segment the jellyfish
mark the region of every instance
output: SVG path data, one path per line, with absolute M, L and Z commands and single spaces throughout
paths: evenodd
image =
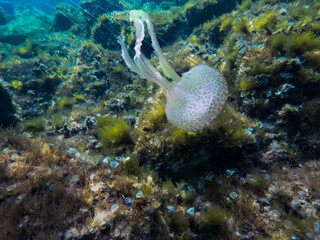
M 140 77 L 151 81 L 161 86 L 167 93 L 167 101 L 165 109 L 168 121 L 178 128 L 187 131 L 195 131 L 200 130 L 208 126 L 219 114 L 225 106 L 228 96 L 228 88 L 227 83 L 224 77 L 218 70 L 206 65 L 198 65 L 194 67 L 187 72 L 183 73 L 181 78 L 173 69 L 166 60 L 158 42 L 155 34 L 153 26 L 148 15 L 142 11 L 131 11 L 131 18 L 134 23 L 136 32 L 135 55 L 133 59 L 129 55 L 126 45 L 119 35 L 117 39 L 121 47 L 122 56 L 126 64 L 131 71 L 137 73 Z M 160 67 L 165 77 L 158 71 L 155 68 L 141 51 L 142 42 L 145 36 L 145 30 L 143 21 L 146 23 L 149 35 L 151 36 L 152 45 L 159 60 Z M 168 82 L 167 77 L 173 80 Z

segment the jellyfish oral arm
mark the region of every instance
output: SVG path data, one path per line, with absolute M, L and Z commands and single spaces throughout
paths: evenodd
M 133 61 L 129 54 L 127 48 L 125 44 L 120 36 L 118 36 L 118 41 L 121 47 L 122 56 L 126 64 L 130 70 L 138 74 L 142 78 L 144 78 L 156 83 L 168 91 L 170 91 L 173 87 L 173 85 L 155 69 L 150 62 L 144 55 L 141 51 L 142 42 L 145 35 L 144 30 L 144 26 L 142 20 L 137 18 L 133 19 L 136 31 L 136 43 L 134 48 L 135 50 L 135 55 Z M 163 57 L 163 55 L 160 49 L 160 53 Z M 157 54 L 159 54 L 159 47 Z M 158 45 L 158 43 L 155 44 Z
M 148 15 L 145 16 L 145 21 L 147 25 L 148 31 L 151 38 L 152 44 L 153 47 L 159 59 L 159 64 L 162 71 L 166 77 L 170 78 L 176 83 L 180 81 L 181 80 L 179 76 L 169 64 L 166 60 L 158 42 L 154 30 L 153 26 Z
M 129 69 L 133 72 L 140 74 L 140 71 L 138 67 L 134 62 L 130 56 L 127 50 L 126 46 L 121 37 L 122 36 L 118 36 L 117 38 L 118 42 L 121 46 L 122 51 L 121 52 L 122 57 Z

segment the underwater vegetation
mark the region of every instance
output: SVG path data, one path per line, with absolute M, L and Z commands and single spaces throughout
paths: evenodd
M 96 128 L 100 136 L 100 140 L 102 144 L 106 147 L 111 147 L 118 146 L 122 144 L 128 144 L 132 143 L 132 139 L 130 135 L 130 126 L 126 124 L 124 120 L 122 119 L 115 118 L 112 116 L 107 116 L 105 117 L 101 117 L 97 119 L 97 123 Z
M 25 46 L 19 47 L 15 47 L 13 50 L 13 54 L 16 54 L 24 58 L 28 58 L 33 57 L 36 53 L 34 51 L 34 44 L 31 39 L 27 39 L 25 43 L 23 45 Z
M 83 19 L 81 10 L 79 8 L 71 6 L 70 4 L 65 4 L 63 3 L 56 6 L 55 10 L 53 26 L 52 27 L 55 32 L 64 31 L 71 29 L 73 33 L 74 32 L 81 32 L 81 29 L 77 29 L 80 28 L 85 28 L 84 20 Z
M 15 112 L 15 108 L 13 102 L 12 103 L 12 98 L 9 93 L 7 88 L 3 87 L 1 83 L 0 88 L 0 99 L 1 103 L 0 108 L 0 126 L 3 128 L 7 128 L 15 125 L 17 120 L 15 116 L 14 117 Z
M 76 99 L 74 98 L 64 97 L 60 99 L 57 104 L 58 109 L 62 110 L 67 108 L 71 108 L 76 102 Z
M 318 49 L 320 49 L 320 39 L 312 32 L 304 32 L 300 34 L 296 33 L 295 33 L 291 35 L 287 36 L 285 34 L 281 34 L 277 35 L 273 40 L 272 38 L 271 47 L 272 51 L 273 51 L 277 54 L 295 57 L 300 56 L 307 52 Z
M 45 124 L 46 124 L 44 119 L 42 118 L 36 118 L 34 119 L 26 120 L 20 123 L 19 122 L 19 127 L 21 132 L 25 132 L 34 133 L 32 134 L 38 133 L 45 130 Z
M 320 235 L 319 213 L 320 209 L 319 123 L 320 61 L 320 4 L 316 1 L 297 0 L 293 1 L 264 0 L 258 1 L 185 0 L 165 1 L 123 1 L 89 0 L 46 6 L 53 15 L 44 14 L 36 5 L 14 6 L 15 10 L 9 14 L 7 8 L 0 1 L 0 217 L 0 239 L 242 239 L 318 239 Z M 134 27 L 129 17 L 131 10 L 135 10 Z
M 165 110 L 160 104 L 155 104 L 151 106 L 153 108 L 149 109 L 146 109 L 146 112 L 143 112 L 141 118 L 142 116 L 143 121 L 143 125 L 142 126 L 144 131 L 148 131 L 155 132 L 162 129 L 167 121 Z
M 211 205 L 207 211 L 207 212 L 202 213 L 199 218 L 198 220 L 198 224 L 203 228 L 208 230 L 209 231 L 214 231 L 212 232 L 218 231 L 222 231 L 223 226 L 226 224 L 226 218 L 227 220 L 226 212 L 218 206 L 213 205 L 212 207 Z

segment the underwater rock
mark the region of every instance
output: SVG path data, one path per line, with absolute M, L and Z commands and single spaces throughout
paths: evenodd
M 15 10 L 13 4 L 8 1 L 1 1 L 0 3 L 0 7 L 3 9 L 4 13 L 9 15 L 11 16 L 15 14 Z
M 92 130 L 94 126 L 95 126 L 97 121 L 95 117 L 86 117 L 85 121 L 85 125 L 88 129 Z
M 84 20 L 81 13 L 80 9 L 74 7 L 69 4 L 64 3 L 56 6 L 55 10 L 53 27 L 54 31 L 58 32 L 59 31 L 65 31 L 69 30 L 74 24 L 75 26 L 80 25 L 78 26 L 84 25 Z
M 92 32 L 92 36 L 95 41 L 96 42 L 100 44 L 105 48 L 111 49 L 115 49 L 117 46 L 116 47 L 117 42 L 113 40 L 115 36 L 115 34 L 120 34 L 121 31 L 119 23 L 123 21 L 122 19 L 116 19 L 116 21 L 110 17 L 106 15 L 101 15 L 103 16 L 99 17 L 99 21 L 93 26 L 91 32 Z
M 9 20 L 8 19 L 2 7 L 0 7 L 0 25 L 4 25 L 8 23 Z
M 254 226 L 251 224 L 247 222 L 244 222 L 240 227 L 239 236 L 238 234 L 238 239 L 245 240 L 255 239 L 255 230 L 256 232 L 255 226 Z
M 153 6 L 153 1 L 149 1 L 140 3 L 136 2 L 132 4 L 128 1 L 120 1 L 119 4 L 124 5 L 124 9 L 144 9 L 148 11 L 154 23 L 154 27 L 158 37 L 167 45 L 173 42 L 183 36 L 189 35 L 192 31 L 194 27 L 198 26 L 215 16 L 219 16 L 233 9 L 238 1 L 232 0 L 227 3 L 222 1 L 202 0 L 200 2 L 190 1 L 185 6 L 181 6 L 185 1 L 174 1 L 174 3 L 170 1 L 154 1 L 157 2 L 162 2 Z M 112 49 L 116 48 L 114 40 L 115 35 L 126 35 L 127 32 L 130 31 L 129 27 L 123 27 L 124 25 L 128 26 L 128 22 L 126 13 L 117 9 L 119 5 L 109 3 L 103 0 L 82 1 L 81 6 L 85 9 L 84 14 L 89 25 L 92 26 L 91 30 L 93 39 L 98 43 L 102 44 L 106 48 Z M 144 51 L 148 56 L 153 50 L 149 47 L 145 47 Z M 132 35 L 130 35 L 126 36 L 129 40 L 129 45 L 133 44 Z M 162 11 L 160 7 L 169 8 L 165 11 Z M 157 8 L 157 11 L 150 11 L 150 8 Z M 170 8 L 168 5 L 175 5 Z M 143 4 L 145 5 L 141 8 L 141 5 Z M 107 8 L 103 6 L 107 4 Z
M 92 27 L 95 23 L 97 18 L 102 15 L 106 13 L 122 10 L 120 5 L 119 5 L 108 0 L 89 0 L 85 1 L 81 1 L 80 6 L 82 7 L 84 16 L 87 22 Z
M 72 122 L 71 125 L 70 134 L 73 136 L 77 134 L 81 131 L 81 125 L 75 122 Z
M 24 5 L 17 8 L 15 17 L 6 25 L 0 26 L 0 41 L 6 43 L 13 45 L 18 45 L 23 43 L 28 38 L 36 39 L 42 37 L 44 33 L 48 33 L 51 23 L 50 17 L 45 14 L 31 5 Z
M 227 1 L 219 1 L 203 0 L 205 1 L 200 1 L 200 3 L 196 3 L 196 0 L 193 4 L 190 0 L 190 5 L 186 11 L 186 17 L 188 22 L 188 26 L 192 28 L 193 28 L 203 23 L 212 18 L 212 16 L 219 16 L 232 10 L 235 6 L 238 1 L 234 0 Z
M 122 96 L 122 99 L 115 99 L 111 102 L 109 106 L 108 106 L 110 111 L 117 113 L 124 111 L 128 111 L 130 108 L 130 96 L 125 94 L 125 95 Z
M 15 109 L 13 105 L 11 97 L 7 90 L 1 85 L 0 86 L 0 127 L 5 128 L 12 126 L 14 126 L 16 122 L 16 119 L 14 115 L 15 111 Z
M 91 150 L 95 150 L 98 144 L 98 140 L 94 139 L 93 140 L 89 140 L 89 145 L 88 143 L 87 148 Z
M 100 97 L 100 96 L 104 95 L 107 89 L 110 88 L 109 82 L 106 80 L 99 80 L 96 76 L 92 76 L 93 79 L 97 79 L 97 81 L 95 81 L 100 83 L 98 84 L 91 84 L 85 89 L 86 93 L 86 94 L 94 96 L 96 98 Z
M 275 148 L 268 151 L 263 154 L 260 160 L 264 165 L 267 169 L 273 168 L 276 166 L 292 163 L 292 157 L 290 157 L 289 153 L 284 149 L 279 148 Z
M 44 65 L 37 62 L 33 60 L 29 60 L 25 61 L 20 61 L 14 64 L 10 65 L 5 71 L 3 69 L 1 72 L 4 82 L 9 83 L 8 87 L 13 93 L 12 99 L 18 105 L 17 112 L 21 118 L 33 118 L 47 111 L 50 106 L 50 101 L 54 94 L 58 85 L 60 84 L 61 79 L 57 76 L 47 74 L 40 68 L 44 69 Z

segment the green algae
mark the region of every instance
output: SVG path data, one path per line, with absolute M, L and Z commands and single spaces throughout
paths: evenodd
M 251 67 L 250 71 L 249 71 L 252 76 L 258 75 L 261 74 L 265 74 L 270 72 L 269 68 L 270 67 L 265 64 L 261 63 L 260 63 L 256 60 L 252 62 L 251 62 L 249 66 Z M 253 79 L 252 81 L 254 81 Z
M 57 103 L 57 108 L 60 110 L 68 109 L 72 108 L 75 103 L 76 103 L 76 99 L 74 98 L 66 97 L 64 97 L 60 99 Z
M 127 173 L 125 174 L 131 175 L 140 176 L 144 174 L 144 175 L 149 174 L 143 171 L 145 170 L 144 168 L 139 166 L 139 160 L 134 156 L 130 156 L 130 159 L 123 164 L 121 166 L 121 171 L 123 171 Z
M 164 107 L 159 104 L 155 104 L 146 112 L 142 114 L 141 118 L 144 123 L 144 128 L 149 131 L 154 132 L 161 130 L 165 125 L 164 125 L 167 121 L 166 119 L 166 115 Z
M 233 23 L 233 31 L 238 34 L 248 34 L 249 32 L 249 22 L 245 17 L 241 17 L 236 19 L 235 19 Z
M 166 221 L 167 225 L 169 225 L 171 229 L 180 234 L 181 234 L 188 230 L 189 224 L 187 217 L 181 212 L 166 212 L 164 215 L 164 220 Z
M 19 128 L 21 132 L 27 132 L 35 134 L 39 133 L 45 130 L 46 125 L 46 121 L 43 118 L 39 117 L 40 118 L 36 118 L 28 120 L 23 121 L 19 124 Z
M 240 3 L 242 4 L 237 4 L 236 8 L 237 8 L 238 11 L 243 12 L 251 8 L 251 7 L 253 3 L 251 0 L 245 0 Z
M 13 54 L 16 54 L 24 58 L 30 58 L 36 55 L 36 52 L 34 43 L 31 39 L 27 39 L 23 45 L 24 46 L 19 47 L 15 47 L 13 50 Z
M 130 126 L 126 124 L 124 120 L 119 118 L 115 118 L 112 116 L 108 116 L 104 117 L 101 117 L 97 119 L 97 124 L 96 128 L 99 134 L 101 143 L 106 147 L 114 147 L 123 144 L 128 144 L 132 143 L 132 139 L 130 133 Z
M 260 194 L 264 193 L 267 189 L 269 185 L 269 184 L 265 178 L 257 173 L 252 175 L 248 182 L 249 187 L 253 190 L 252 191 L 258 194 Z
M 274 28 L 274 27 L 276 23 L 276 16 L 274 12 L 269 12 L 264 15 L 256 19 L 254 23 L 255 29 L 258 31 L 268 31 L 268 33 L 271 33 Z
M 201 228 L 205 228 L 208 231 L 216 232 L 225 231 L 225 226 L 227 219 L 227 215 L 225 210 L 219 206 L 217 205 L 213 205 L 208 208 L 206 212 L 202 212 L 200 215 L 199 219 L 197 221 Z
M 227 31 L 231 30 L 231 29 L 234 19 L 232 15 L 233 14 L 227 14 L 220 17 L 221 21 L 220 27 L 220 31 Z
M 241 77 L 240 83 L 240 87 L 241 91 L 249 91 L 255 88 L 257 85 L 258 84 L 256 80 L 250 77 L 246 76 L 245 75 L 242 79 Z
M 288 36 L 282 33 L 276 36 L 272 39 L 271 46 L 271 50 L 275 53 L 281 55 L 286 55 L 295 57 L 296 56 L 300 56 L 309 51 L 320 49 L 320 39 L 316 37 L 313 33 L 309 31 L 310 32 L 304 32 L 300 34 L 296 33 L 289 35 Z
M 233 36 L 229 35 L 231 36 L 227 37 L 228 40 L 224 42 L 219 51 L 219 55 L 220 54 L 222 58 L 226 59 L 229 68 L 231 68 L 233 67 L 238 56 L 239 52 L 238 48 L 236 46 L 237 38 Z
M 198 134 L 199 133 L 194 132 L 190 132 L 184 131 L 180 129 L 177 129 L 173 134 L 171 139 L 175 144 L 179 144 L 188 145 L 195 143 L 196 138 Z
M 21 91 L 23 87 L 23 83 L 21 81 L 15 80 L 13 81 L 12 81 L 11 85 L 15 90 L 20 91 Z
M 66 120 L 64 116 L 59 114 L 53 114 L 50 119 L 53 125 L 58 127 L 62 127 L 65 121 Z
M 217 133 L 221 137 L 218 137 L 224 140 L 225 147 L 246 145 L 252 143 L 257 139 L 262 138 L 264 134 L 261 123 L 252 120 L 245 115 L 237 112 L 229 106 L 227 105 L 224 112 L 221 113 L 216 120 L 214 125 L 211 127 L 213 131 Z

